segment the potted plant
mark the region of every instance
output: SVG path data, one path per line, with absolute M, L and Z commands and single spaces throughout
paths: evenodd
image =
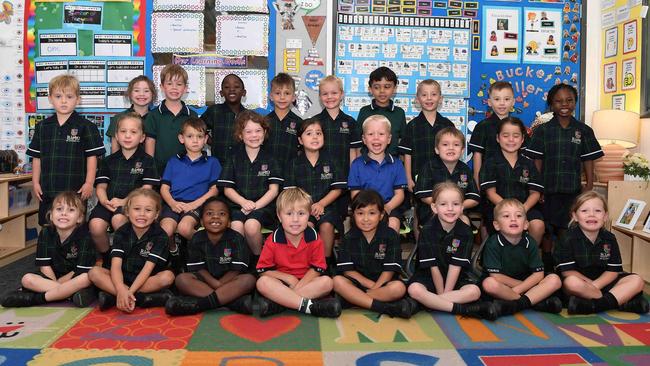
M 643 154 L 639 153 L 630 154 L 629 152 L 626 152 L 623 157 L 624 177 L 624 181 L 648 181 L 650 178 L 650 165 L 648 160 Z

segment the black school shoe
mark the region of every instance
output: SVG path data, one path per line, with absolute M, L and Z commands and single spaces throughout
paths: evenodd
M 556 314 L 561 312 L 562 308 L 562 303 L 560 299 L 556 296 L 550 296 L 533 306 L 533 309 L 537 311 L 550 313 L 554 313 Z
M 245 314 L 249 315 L 253 313 L 253 299 L 251 294 L 246 294 L 226 305 L 227 308 L 231 310 L 241 314 Z
M 466 304 L 462 304 L 461 311 L 460 315 L 473 318 L 484 319 L 492 321 L 496 320 L 499 316 L 499 307 L 495 303 L 486 301 L 477 301 L 472 303 Z
M 567 309 L 568 314 L 591 314 L 595 313 L 595 306 L 594 301 L 589 299 L 585 299 L 575 296 L 570 296 L 568 304 Z
M 258 295 L 257 300 L 259 311 L 259 317 L 265 317 L 269 316 L 283 312 L 286 308 L 259 294 Z
M 173 297 L 173 293 L 170 290 L 167 289 L 156 292 L 146 293 L 141 293 L 141 300 L 136 302 L 136 306 L 141 308 L 160 307 L 165 306 L 167 302 Z
M 419 309 L 419 305 L 416 301 L 409 297 L 402 298 L 404 299 L 386 303 L 386 314 L 392 317 L 398 317 L 406 319 L 410 318 Z
M 182 315 L 192 315 L 201 312 L 201 310 L 198 304 L 198 298 L 194 297 L 186 296 L 180 297 L 171 297 L 165 304 L 165 312 L 169 315 L 177 316 Z
M 108 310 L 116 305 L 116 296 L 115 296 L 104 291 L 100 291 L 98 294 L 97 299 L 99 310 L 102 311 Z
M 648 313 L 650 309 L 650 305 L 643 295 L 643 291 L 635 296 L 627 302 L 619 306 L 619 310 L 627 312 L 642 314 Z
M 520 310 L 518 302 L 513 300 L 493 300 L 493 304 L 497 311 L 498 316 L 512 315 L 516 313 Z
M 88 307 L 91 304 L 97 299 L 96 290 L 92 287 L 84 288 L 76 292 L 72 296 L 72 301 L 74 305 L 80 308 Z
M 14 291 L 6 296 L 2 302 L 2 306 L 6 308 L 17 307 L 29 307 L 34 305 L 35 303 L 34 299 L 35 293 L 30 291 Z
M 342 311 L 341 303 L 337 299 L 333 298 L 325 298 L 327 299 L 316 300 L 312 300 L 312 303 L 309 308 L 311 315 L 319 317 L 338 318 Z

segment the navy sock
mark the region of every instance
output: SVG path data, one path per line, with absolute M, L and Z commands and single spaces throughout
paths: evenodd
M 41 305 L 47 303 L 47 301 L 45 297 L 45 292 L 41 292 L 43 293 L 34 293 L 32 298 L 34 303 L 34 305 Z
M 202 297 L 198 299 L 198 306 L 203 310 L 215 309 L 219 307 L 221 304 L 215 292 L 212 292 L 211 294 L 205 297 Z
M 382 314 L 386 312 L 386 303 L 382 301 L 377 300 L 373 300 L 371 304 L 371 305 L 370 309 L 374 311 Z
M 601 298 L 593 300 L 595 305 L 595 312 L 600 312 L 619 308 L 618 307 L 618 301 L 611 292 L 605 292 Z
M 525 295 L 521 295 L 521 296 L 517 301 L 519 309 L 520 310 L 522 310 L 530 308 L 532 305 L 530 299 Z

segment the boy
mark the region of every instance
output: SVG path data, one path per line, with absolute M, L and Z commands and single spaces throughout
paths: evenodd
M 179 141 L 178 136 L 181 125 L 187 118 L 197 116 L 181 99 L 187 91 L 188 74 L 180 65 L 169 64 L 163 68 L 160 75 L 161 83 L 161 88 L 165 96 L 165 100 L 156 108 L 150 111 L 145 120 L 145 131 L 146 135 L 145 146 L 145 152 L 155 158 L 158 173 L 159 172 L 164 172 L 167 162 L 175 155 L 184 152 L 184 147 Z
M 271 80 L 271 92 L 270 99 L 274 106 L 274 110 L 270 112 L 267 116 L 270 127 L 269 136 L 265 146 L 272 157 L 278 161 L 282 167 L 286 166 L 289 161 L 298 155 L 298 138 L 297 133 L 303 120 L 290 110 L 295 99 L 295 81 L 291 76 L 285 73 L 280 73 Z
M 432 190 L 435 185 L 447 181 L 455 182 L 464 194 L 463 209 L 467 210 L 476 206 L 480 201 L 479 191 L 472 177 L 471 169 L 460 159 L 465 145 L 465 136 L 455 126 L 444 128 L 437 133 L 435 140 L 435 154 L 432 159 L 421 168 L 415 187 L 414 195 L 418 200 L 416 207 L 416 213 L 419 224 L 424 225 L 432 215 L 430 207 L 432 203 Z M 470 224 L 468 218 L 464 214 L 461 218 L 466 224 Z
M 497 81 L 488 87 L 488 104 L 493 112 L 490 116 L 477 124 L 471 136 L 468 146 L 469 151 L 473 153 L 472 158 L 474 174 L 474 182 L 480 183 L 479 175 L 484 159 L 499 151 L 499 146 L 496 140 L 497 134 L 497 123 L 504 118 L 508 117 L 515 103 L 513 86 L 508 82 L 504 81 Z M 522 148 L 525 149 L 527 139 L 525 140 Z
M 391 123 L 384 115 L 372 115 L 365 120 L 362 126 L 363 132 L 362 139 L 367 149 L 357 158 L 352 162 L 348 178 L 348 186 L 351 192 L 352 200 L 361 189 L 374 189 L 381 195 L 385 202 L 384 208 L 389 217 L 388 221 L 389 227 L 399 233 L 404 211 L 404 190 L 407 185 L 405 170 L 400 160 L 387 153 L 387 148 L 391 140 Z
M 416 178 L 425 164 L 433 159 L 436 155 L 436 134 L 445 127 L 456 127 L 451 121 L 437 112 L 439 106 L 443 99 L 440 84 L 436 81 L 431 79 L 427 79 L 420 82 L 417 87 L 416 98 L 421 108 L 420 114 L 407 124 L 403 137 L 399 144 L 400 153 L 404 155 L 404 162 L 407 178 L 409 191 L 413 192 Z
M 217 195 L 218 191 L 216 184 L 221 172 L 221 165 L 217 159 L 207 155 L 202 151 L 207 141 L 207 129 L 205 124 L 199 117 L 190 117 L 183 122 L 177 139 L 185 146 L 185 153 L 174 156 L 169 161 L 161 179 L 161 195 L 165 203 L 161 216 L 160 224 L 170 238 L 170 253 L 176 256 L 178 248 L 173 238 L 176 231 L 186 240 L 190 240 L 195 232 L 195 227 L 198 223 L 200 218 L 198 210 L 208 198 Z
M 104 145 L 96 125 L 85 119 L 74 110 L 80 100 L 78 79 L 68 74 L 55 77 L 49 82 L 49 94 L 48 99 L 55 111 L 53 115 L 36 125 L 34 134 L 26 154 L 32 157 L 32 181 L 34 194 L 39 201 L 39 226 L 47 225 L 46 213 L 50 210 L 54 197 L 58 194 L 65 191 L 74 191 L 81 194 L 81 199 L 86 200 L 92 195 L 97 165 L 97 156 L 103 156 L 105 152 Z
M 234 142 L 233 137 L 235 121 L 237 114 L 246 109 L 241 102 L 242 98 L 246 95 L 246 90 L 243 82 L 240 77 L 235 74 L 229 74 L 223 78 L 221 85 L 220 96 L 225 99 L 223 103 L 210 106 L 201 116 L 207 126 L 210 136 L 211 155 L 217 158 L 221 162 L 225 162 L 227 157 L 231 152 Z
M 284 311 L 284 307 L 296 309 L 300 312 L 321 317 L 338 317 L 342 311 L 340 301 L 331 298 L 320 300 L 314 300 L 329 294 L 333 288 L 333 282 L 330 277 L 321 275 L 326 271 L 323 243 L 314 229 L 308 226 L 309 214 L 312 203 L 311 197 L 300 188 L 290 188 L 281 192 L 277 200 L 277 214 L 282 226 L 267 237 L 256 268 L 260 276 L 256 284 L 257 289 L 262 296 L 258 297 L 261 317 Z
M 522 203 L 516 199 L 504 199 L 495 206 L 494 213 L 494 226 L 498 232 L 490 237 L 486 243 L 482 256 L 484 269 L 486 277 L 482 283 L 482 287 L 485 292 L 495 298 L 500 315 L 511 315 L 515 313 L 532 307 L 536 310 L 552 313 L 559 313 L 563 307 L 559 298 L 552 294 L 561 287 L 561 279 L 555 274 L 544 275 L 544 268 L 538 251 L 537 244 L 525 231 L 528 227 L 525 209 Z
M 378 114 L 386 117 L 390 123 L 391 127 L 391 134 L 393 138 L 387 150 L 387 153 L 394 156 L 399 156 L 398 145 L 404 133 L 406 126 L 405 112 L 401 107 L 395 106 L 392 99 L 397 89 L 398 80 L 396 75 L 390 68 L 382 66 L 372 71 L 369 77 L 369 90 L 373 97 L 371 104 L 362 108 L 359 113 L 357 121 L 365 121 L 369 116 Z M 357 126 L 359 130 L 363 126 Z M 364 147 L 362 150 L 367 151 Z

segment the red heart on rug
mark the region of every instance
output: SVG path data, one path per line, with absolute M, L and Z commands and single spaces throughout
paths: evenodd
M 300 318 L 293 316 L 281 316 L 263 321 L 248 315 L 234 314 L 225 316 L 220 319 L 221 326 L 226 330 L 240 337 L 256 343 L 262 343 L 292 331 L 299 326 L 301 322 Z

